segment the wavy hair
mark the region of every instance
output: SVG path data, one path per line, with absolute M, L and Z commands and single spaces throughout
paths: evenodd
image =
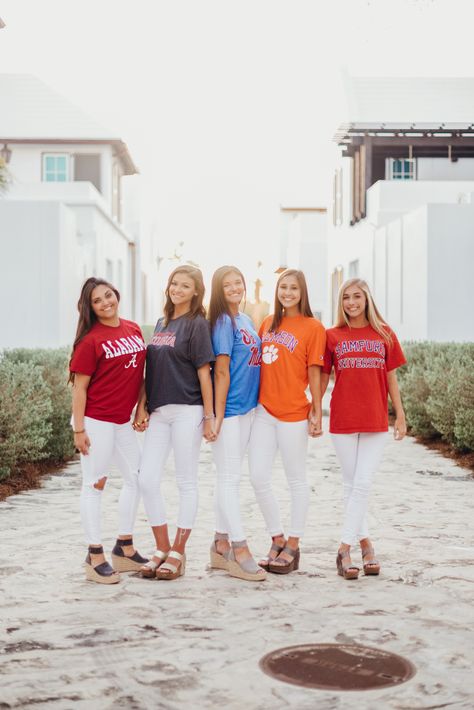
M 73 345 L 70 361 L 71 362 L 76 348 L 83 338 L 89 333 L 93 326 L 98 320 L 96 315 L 93 310 L 91 302 L 93 290 L 98 286 L 102 285 L 111 289 L 115 294 L 119 302 L 120 300 L 120 293 L 114 286 L 104 279 L 94 277 L 90 277 L 83 284 L 77 306 L 79 314 L 75 338 Z M 70 373 L 68 382 L 74 382 L 74 373 Z
M 165 291 L 166 301 L 165 305 L 163 309 L 164 313 L 164 325 L 167 326 L 174 313 L 174 306 L 169 295 L 169 290 L 174 277 L 179 273 L 184 274 L 193 280 L 196 292 L 191 301 L 190 311 L 186 315 L 190 318 L 195 318 L 198 314 L 206 318 L 206 312 L 203 303 L 205 288 L 202 273 L 200 269 L 192 265 L 185 264 L 175 268 L 168 278 L 167 286 Z
M 289 276 L 295 277 L 301 292 L 301 299 L 299 305 L 300 314 L 306 317 L 314 318 L 310 304 L 306 280 L 303 271 L 295 269 L 287 269 L 281 273 L 277 281 L 275 289 L 274 312 L 272 321 L 269 330 L 274 331 L 278 329 L 285 314 L 284 309 L 278 298 L 278 289 L 280 284 L 283 279 Z
M 345 281 L 341 286 L 338 293 L 337 316 L 335 327 L 343 327 L 347 326 L 351 327 L 349 319 L 344 310 L 343 303 L 344 292 L 350 287 L 355 286 L 363 292 L 366 298 L 365 315 L 371 327 L 384 339 L 387 344 L 391 345 L 393 340 L 388 325 L 383 318 L 376 305 L 371 294 L 370 288 L 365 280 L 358 278 L 353 278 Z
M 215 271 L 212 278 L 211 293 L 208 313 L 211 329 L 214 328 L 218 320 L 224 313 L 230 317 L 233 327 L 235 327 L 235 319 L 225 298 L 223 284 L 226 277 L 229 273 L 236 273 L 242 280 L 244 287 L 244 292 L 246 292 L 246 284 L 245 279 L 242 273 L 237 267 L 230 265 L 224 265 Z

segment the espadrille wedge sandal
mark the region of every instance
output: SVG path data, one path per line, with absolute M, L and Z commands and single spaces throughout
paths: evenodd
M 143 558 L 137 551 L 131 556 L 126 556 L 122 548 L 126 546 L 133 546 L 133 541 L 132 537 L 127 539 L 117 539 L 111 555 L 113 568 L 119 572 L 127 572 L 138 571 L 144 564 L 148 562 L 148 558 Z
M 102 584 L 114 584 L 120 582 L 120 575 L 106 561 L 95 566 L 92 565 L 91 558 L 91 554 L 103 554 L 103 546 L 89 546 L 89 550 L 84 564 L 86 576 L 86 580 Z
M 232 548 L 229 554 L 227 570 L 230 576 L 247 581 L 258 582 L 266 580 L 267 575 L 266 571 L 259 566 L 252 557 L 238 562 L 234 554 L 236 549 L 247 547 L 247 543 L 232 542 Z
M 182 554 L 174 550 L 170 550 L 164 563 L 160 565 L 156 571 L 156 578 L 159 580 L 174 580 L 181 576 L 184 576 L 185 572 L 186 556 L 184 553 Z M 174 559 L 182 563 L 178 566 L 173 564 L 169 561 Z
M 223 553 L 218 552 L 217 547 L 217 542 L 221 540 L 228 541 L 228 535 L 223 533 L 217 533 L 216 531 L 214 540 L 210 548 L 210 567 L 213 569 L 217 569 L 228 570 L 228 560 L 230 549 L 227 552 Z

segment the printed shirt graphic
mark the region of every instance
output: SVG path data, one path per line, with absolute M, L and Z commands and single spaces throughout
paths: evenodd
M 257 405 L 260 376 L 260 339 L 250 319 L 247 315 L 240 313 L 234 318 L 235 324 L 235 329 L 230 318 L 226 313 L 219 318 L 212 332 L 212 342 L 215 356 L 227 354 L 230 358 L 229 368 L 230 372 L 230 383 L 226 402 L 225 417 L 245 414 Z
M 143 378 L 144 365 L 146 356 L 146 347 L 139 326 L 122 318 L 118 327 L 105 326 L 98 321 L 76 347 L 70 366 L 70 371 L 92 376 L 87 392 L 85 415 L 98 420 L 122 424 L 130 420 L 131 413 L 136 403 Z
M 399 367 L 406 362 L 402 349 L 393 331 L 389 330 L 393 340 L 391 346 L 370 326 L 359 328 L 332 328 L 327 331 L 327 345 L 325 355 L 324 373 L 329 374 L 334 365 L 336 378 L 330 405 L 330 433 L 382 432 L 388 430 L 388 387 L 387 372 Z
M 300 421 L 307 418 L 310 408 L 310 404 L 305 392 L 308 386 L 308 367 L 314 365 L 323 366 L 326 341 L 325 329 L 318 319 L 302 316 L 284 317 L 276 333 L 269 330 L 273 316 L 268 316 L 263 322 L 259 331 L 262 342 L 262 359 L 259 401 L 271 415 L 282 421 Z
M 171 404 L 203 405 L 197 369 L 206 364 L 215 361 L 211 341 L 209 324 L 201 315 L 194 318 L 184 315 L 171 321 L 164 327 L 163 318 L 158 320 L 152 339 L 147 349 L 146 366 L 146 382 L 147 408 L 150 413 L 159 407 Z

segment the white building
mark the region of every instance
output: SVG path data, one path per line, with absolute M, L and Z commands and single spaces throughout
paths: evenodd
M 327 287 L 327 208 L 315 207 L 301 207 L 281 206 L 280 211 L 280 222 L 281 226 L 280 243 L 280 271 L 287 268 L 294 268 L 302 270 L 305 274 L 307 282 L 311 307 L 316 317 L 326 321 L 329 317 L 329 309 Z
M 11 180 L 8 191 L 0 194 L 0 244 L 1 266 L 0 291 L 0 319 L 2 323 L 0 347 L 53 347 L 72 344 L 77 320 L 76 306 L 81 284 L 87 276 L 96 275 L 110 280 L 122 294 L 121 315 L 143 322 L 144 292 L 142 267 L 137 259 L 139 226 L 131 232 L 124 227 L 122 189 L 122 177 L 136 174 L 137 170 L 126 145 L 68 101 L 34 77 L 26 75 L 0 75 L 0 152 L 7 161 Z
M 334 173 L 332 216 L 328 229 L 328 259 L 331 284 L 332 322 L 337 291 L 342 281 L 353 276 L 365 278 L 372 287 L 375 299 L 386 319 L 402 339 L 445 341 L 474 341 L 474 321 L 469 301 L 474 251 L 474 79 L 352 79 L 347 86 L 350 122 L 340 126 L 336 138 L 342 153 Z

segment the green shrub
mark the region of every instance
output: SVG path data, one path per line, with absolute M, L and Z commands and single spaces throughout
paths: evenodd
M 71 457 L 74 453 L 73 439 L 71 433 L 70 421 L 72 401 L 71 388 L 67 386 L 70 351 L 62 347 L 62 349 L 17 349 L 4 352 L 4 360 L 16 363 L 23 363 L 41 368 L 42 377 L 48 388 L 52 407 L 49 422 L 51 426 L 51 433 L 45 445 L 45 451 L 48 458 L 55 461 L 62 461 Z
M 454 444 L 457 449 L 469 451 L 474 449 L 474 344 L 466 345 L 460 354 L 459 361 L 454 365 L 452 369 L 450 389 L 453 399 L 456 403 L 454 422 Z
M 46 445 L 51 434 L 52 428 L 51 420 L 52 406 L 49 387 L 43 379 L 41 367 L 27 363 L 15 362 L 3 359 L 0 364 L 0 476 L 5 479 L 19 462 L 34 462 L 48 457 Z
M 408 364 L 401 369 L 399 378 L 401 395 L 410 431 L 417 436 L 434 437 L 437 433 L 432 424 L 426 409 L 426 404 L 430 391 L 426 375 L 431 355 L 432 343 L 413 343 L 403 347 Z

